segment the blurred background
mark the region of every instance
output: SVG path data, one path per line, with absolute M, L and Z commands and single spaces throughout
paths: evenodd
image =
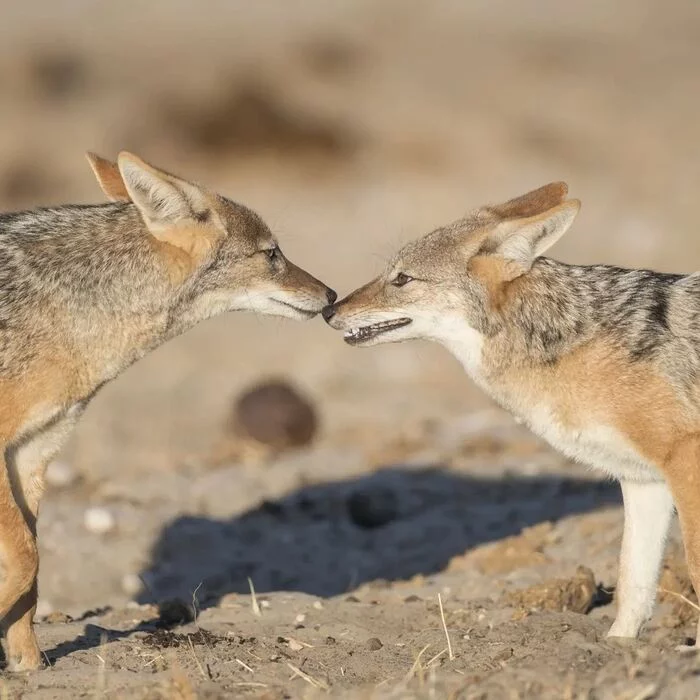
M 685 272 L 700 268 L 697 202 L 700 183 L 700 5 L 693 0 L 619 0 L 615 3 L 493 0 L 293 0 L 124 1 L 66 0 L 59 2 L 4 3 L 0 28 L 0 206 L 6 210 L 69 202 L 99 202 L 103 197 L 82 154 L 89 149 L 109 158 L 126 148 L 168 170 L 203 183 L 257 210 L 274 230 L 288 256 L 343 294 L 375 275 L 398 246 L 485 203 L 501 201 L 553 180 L 565 180 L 584 206 L 572 231 L 553 251 L 554 257 L 577 263 L 601 262 Z M 331 478 L 338 466 L 333 449 L 351 451 L 370 470 L 376 453 L 422 437 L 426 423 L 493 409 L 444 349 L 419 343 L 360 350 L 350 348 L 319 319 L 304 324 L 232 314 L 206 323 L 155 352 L 103 391 L 92 404 L 63 457 L 83 485 L 70 497 L 114 508 L 126 540 L 114 535 L 113 564 L 78 593 L 59 546 L 71 531 L 51 520 L 74 501 L 48 498 L 43 591 L 59 605 L 123 597 L 119 570 L 143 567 L 159 525 L 137 514 L 146 502 L 181 511 L 234 511 L 285 481 L 274 467 L 242 482 L 230 471 L 216 506 L 192 502 L 191 489 L 167 481 L 175 471 L 195 480 L 216 461 L 239 391 L 269 377 L 285 377 L 313 401 L 319 420 L 319 441 L 295 472 L 308 480 Z

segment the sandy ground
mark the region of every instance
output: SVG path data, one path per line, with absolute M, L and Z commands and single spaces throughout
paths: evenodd
M 50 489 L 42 508 L 39 638 L 51 668 L 25 677 L 0 679 L 6 697 L 296 698 L 327 694 L 360 698 L 694 698 L 700 696 L 700 660 L 673 651 L 693 632 L 695 610 L 677 596 L 689 594 L 679 548 L 672 550 L 662 603 L 640 642 L 621 649 L 603 639 L 612 618 L 621 518 L 618 489 L 555 455 L 482 397 L 445 350 L 422 344 L 352 350 L 318 320 L 303 324 L 231 315 L 204 324 L 143 360 L 97 396 L 61 458 L 75 480 Z M 70 0 L 7 5 L 0 28 L 0 206 L 6 209 L 100 199 L 82 154 L 87 148 L 111 157 L 124 147 L 191 179 L 199 179 L 258 210 L 278 234 L 286 253 L 343 294 L 375 274 L 396 246 L 479 205 L 504 199 L 552 180 L 565 179 L 585 206 L 572 232 L 554 250 L 559 259 L 689 271 L 698 268 L 697 193 L 700 186 L 700 8 L 691 0 L 596 3 L 432 1 L 183 2 L 111 3 Z M 274 375 L 288 379 L 312 400 L 322 425 L 313 445 L 263 461 L 224 451 L 233 401 L 243 388 Z M 104 535 L 84 527 L 90 508 L 106 509 L 115 522 Z

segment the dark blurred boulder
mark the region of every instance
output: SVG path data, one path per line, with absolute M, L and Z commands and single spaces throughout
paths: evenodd
M 313 439 L 317 431 L 318 423 L 316 412 L 312 404 L 293 387 L 283 380 L 271 380 L 257 385 L 240 395 L 235 404 L 233 418 L 233 429 L 236 436 L 253 440 L 277 451 L 308 445 Z

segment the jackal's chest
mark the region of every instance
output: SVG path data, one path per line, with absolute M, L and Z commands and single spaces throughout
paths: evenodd
M 641 454 L 633 443 L 602 410 L 598 410 L 595 399 L 585 395 L 585 391 L 570 382 L 567 390 L 562 391 L 555 377 L 543 377 L 534 370 L 509 374 L 498 370 L 498 347 L 485 353 L 484 340 L 477 332 L 460 326 L 455 333 L 444 339 L 444 343 L 458 358 L 472 379 L 506 409 L 554 448 L 570 459 L 603 471 L 613 478 L 644 481 L 655 481 L 663 478 L 655 466 Z
M 660 479 L 661 475 L 654 466 L 640 454 L 633 443 L 614 426 L 605 422 L 583 416 L 574 424 L 562 421 L 556 410 L 544 404 L 534 406 L 511 408 L 512 412 L 554 448 L 570 459 L 603 471 L 608 475 L 616 479 L 647 481 Z

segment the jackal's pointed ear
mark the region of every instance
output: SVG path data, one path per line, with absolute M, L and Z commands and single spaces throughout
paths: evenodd
M 573 199 L 564 202 L 542 213 L 528 217 L 513 219 L 508 219 L 497 224 L 485 242 L 485 252 L 496 254 L 514 264 L 515 269 L 521 273 L 530 269 L 534 260 L 554 244 L 569 229 L 580 209 L 580 201 Z
M 105 195 L 112 201 L 129 201 L 130 197 L 123 180 L 117 164 L 101 157 L 91 152 L 87 152 L 86 157 L 101 188 Z
M 551 209 L 564 201 L 568 192 L 568 185 L 564 182 L 553 182 L 501 204 L 487 207 L 486 210 L 501 219 L 522 218 L 534 216 Z
M 165 239 L 165 231 L 174 226 L 191 222 L 201 222 L 209 216 L 204 193 L 199 187 L 182 179 L 153 167 L 131 153 L 121 152 L 118 158 L 118 166 L 129 197 L 139 210 L 152 234 L 158 238 Z

